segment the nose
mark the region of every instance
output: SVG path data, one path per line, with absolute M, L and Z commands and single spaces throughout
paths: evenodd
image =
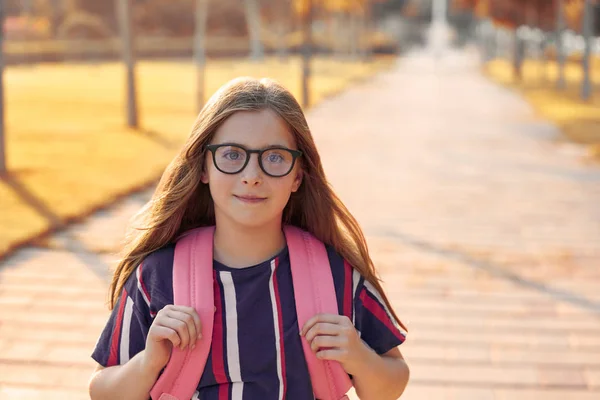
M 261 169 L 259 163 L 257 154 L 251 154 L 247 165 L 244 169 L 241 174 L 241 178 L 243 183 L 249 185 L 256 185 L 261 183 L 263 178 Z

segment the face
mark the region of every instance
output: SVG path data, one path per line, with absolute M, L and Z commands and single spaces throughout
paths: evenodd
M 296 192 L 300 186 L 302 176 L 298 160 L 289 174 L 281 177 L 271 177 L 260 168 L 258 153 L 248 153 L 248 162 L 241 172 L 233 174 L 224 173 L 233 170 L 232 166 L 243 165 L 245 154 L 237 148 L 227 146 L 214 151 L 207 151 L 202 182 L 209 185 L 211 194 L 215 205 L 215 215 L 217 222 L 227 219 L 231 223 L 247 227 L 257 227 L 275 223 L 280 224 L 283 212 L 292 192 Z M 259 111 L 236 112 L 222 124 L 211 141 L 210 145 L 229 144 L 236 144 L 248 150 L 260 150 L 273 147 L 282 147 L 293 150 L 297 149 L 294 138 L 284 121 L 273 111 L 267 109 Z M 282 163 L 286 155 L 277 150 L 265 152 L 262 158 L 263 165 L 267 171 L 280 171 Z M 215 158 L 221 170 L 217 169 L 214 162 Z

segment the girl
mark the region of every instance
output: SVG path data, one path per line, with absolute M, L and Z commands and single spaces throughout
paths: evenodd
M 300 337 L 304 336 L 318 357 L 339 362 L 352 379 L 357 395 L 362 399 L 396 399 L 401 395 L 408 381 L 409 371 L 397 346 L 405 340 L 406 330 L 395 314 L 379 283 L 361 230 L 356 221 L 329 186 L 314 142 L 300 106 L 288 91 L 272 80 L 241 78 L 231 81 L 214 94 L 200 113 L 187 143 L 167 168 L 151 200 L 140 212 L 145 226 L 130 238 L 126 251 L 115 272 L 110 288 L 111 315 L 91 357 L 100 364 L 90 380 L 91 399 L 148 399 L 150 391 L 169 359 L 172 345 L 184 349 L 202 340 L 199 334 L 202 322 L 193 308 L 173 305 L 172 275 L 175 240 L 180 234 L 195 227 L 215 225 L 214 248 L 214 274 L 215 318 L 210 354 L 194 397 L 204 400 L 243 399 L 314 399 Z M 298 329 L 288 251 L 281 224 L 291 224 L 310 232 L 326 244 L 340 313 L 316 315 Z

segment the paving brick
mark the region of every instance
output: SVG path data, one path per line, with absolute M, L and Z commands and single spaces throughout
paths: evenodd
M 467 365 L 454 363 L 450 363 L 446 365 L 438 365 L 426 362 L 417 362 L 414 360 L 409 363 L 411 370 L 411 378 L 419 381 L 434 382 L 437 384 L 475 385 L 479 387 L 492 386 L 535 386 L 539 385 L 539 379 L 536 367 L 505 367 L 489 365 Z
M 589 351 L 575 350 L 567 351 L 548 348 L 542 350 L 536 349 L 521 349 L 508 348 L 501 346 L 494 346 L 491 351 L 491 358 L 492 362 L 503 363 L 520 363 L 545 364 L 571 366 L 587 366 L 600 367 L 600 348 L 596 351 Z
M 566 368 L 544 367 L 538 367 L 539 381 L 541 385 L 547 387 L 569 387 L 575 389 L 587 389 L 587 384 L 584 376 L 584 372 L 583 368 Z
M 45 348 L 44 343 L 36 341 L 20 341 L 14 340 L 8 343 L 4 348 L 0 348 L 0 360 L 26 360 L 33 361 L 38 360 L 43 357 Z
M 18 386 L 0 386 L 0 398 L 4 400 L 79 400 L 90 399 L 82 390 L 62 390 L 46 388 L 37 388 Z
M 422 400 L 426 399 L 445 400 L 495 400 L 492 389 L 471 387 L 466 386 L 464 387 L 448 385 L 438 385 L 434 386 L 411 382 L 408 386 L 402 397 L 403 400 Z
M 584 376 L 588 386 L 593 389 L 596 390 L 600 391 L 600 369 L 596 369 L 586 368 L 584 372 Z
M 508 388 L 510 389 L 501 388 L 501 389 L 493 389 L 495 400 L 560 400 L 597 400 L 600 396 L 600 392 L 596 391 L 576 390 L 537 389 L 515 388 Z

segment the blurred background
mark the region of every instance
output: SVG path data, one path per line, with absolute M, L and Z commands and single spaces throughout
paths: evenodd
M 0 399 L 83 399 L 92 363 L 89 355 L 107 317 L 105 289 L 130 217 L 148 200 L 160 175 L 187 137 L 199 109 L 222 84 L 238 76 L 272 77 L 291 90 L 305 109 L 333 185 L 362 223 L 400 316 L 406 318 L 414 341 L 405 345 L 415 376 L 405 398 L 548 399 L 600 399 L 600 30 L 600 1 L 594 0 L 0 0 L 0 72 Z M 369 191 L 355 189 L 357 180 L 371 185 Z

